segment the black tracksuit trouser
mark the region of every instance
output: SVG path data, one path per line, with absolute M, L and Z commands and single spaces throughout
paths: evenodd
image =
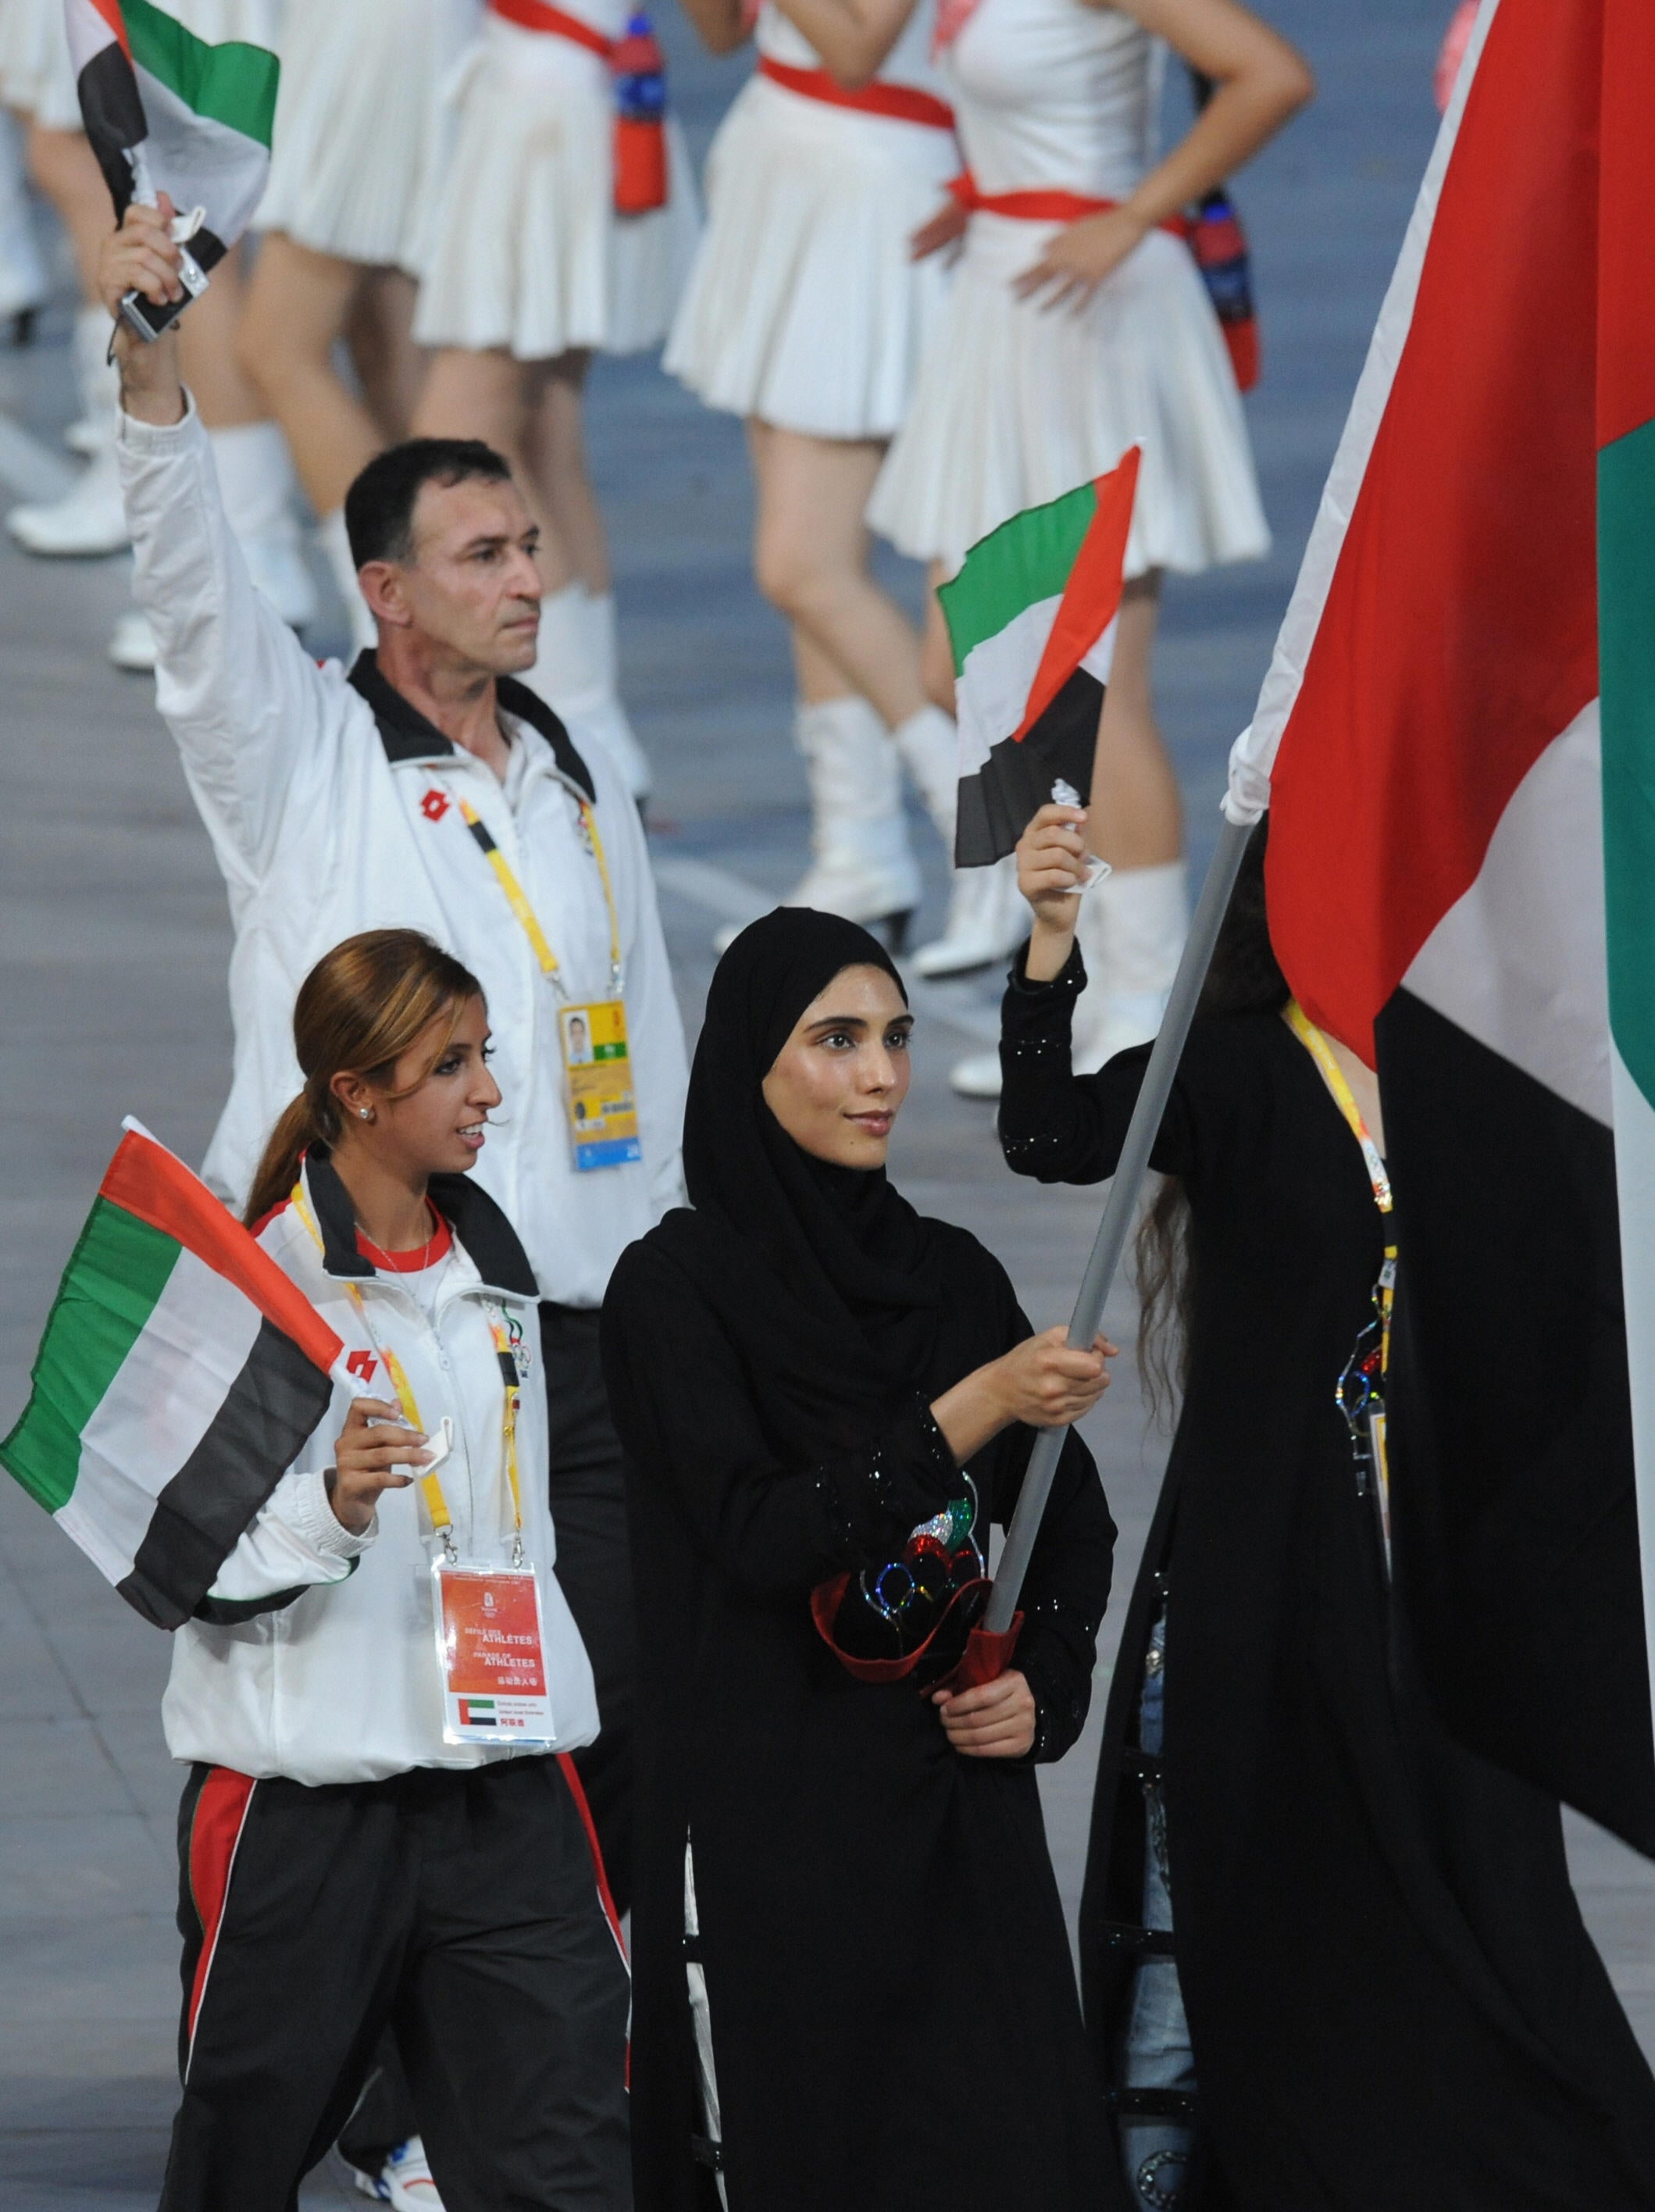
M 406 2068 L 429 2157 L 447 2212 L 629 2212 L 631 2198 L 625 2066 L 630 1989 L 616 1931 L 605 1916 L 586 1825 L 562 1760 L 534 1755 L 465 1771 L 419 1769 L 380 1783 L 308 1787 L 284 1779 L 252 1782 L 223 1768 L 193 1768 L 180 1809 L 180 1929 L 185 1938 L 180 2102 L 160 2212 L 294 2212 L 301 2178 L 324 2154 L 361 2091 L 383 2030 L 392 2029 Z

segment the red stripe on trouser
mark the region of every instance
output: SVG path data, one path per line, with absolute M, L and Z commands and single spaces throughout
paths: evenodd
M 189 1850 L 189 1875 L 192 1897 L 202 1929 L 202 1942 L 192 1984 L 188 2015 L 188 2036 L 192 2044 L 198 2018 L 222 1921 L 233 1864 L 253 1790 L 254 1779 L 229 1769 L 213 1767 L 204 1781 L 192 1820 Z
M 630 1969 L 619 1917 L 611 1890 L 594 1820 L 572 1755 L 564 1753 L 555 1755 L 574 1799 L 586 1835 L 602 1908 L 630 1978 Z M 626 2060 L 626 2086 L 630 2091 L 630 2042 L 629 2031 Z

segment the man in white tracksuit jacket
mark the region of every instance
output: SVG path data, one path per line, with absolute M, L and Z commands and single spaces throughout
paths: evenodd
M 602 754 L 582 758 L 551 710 L 509 676 L 534 664 L 540 590 L 533 527 L 502 460 L 473 442 L 414 441 L 368 465 L 345 510 L 380 644 L 352 668 L 316 664 L 252 583 L 223 514 L 209 442 L 178 373 L 175 336 L 145 345 L 122 326 L 119 466 L 136 556 L 136 594 L 158 641 L 157 696 L 225 877 L 236 936 L 229 979 L 235 1049 L 230 1095 L 204 1164 L 208 1181 L 239 1204 L 277 1115 L 301 1086 L 290 1030 L 296 988 L 321 953 L 363 928 L 412 926 L 453 951 L 484 983 L 508 1109 L 477 1172 L 519 1233 L 539 1284 L 560 1577 L 593 1662 L 603 1731 L 581 1765 L 622 1909 L 629 1889 L 631 1601 L 618 1458 L 597 1358 L 597 1313 L 618 1254 L 682 1198 L 678 1144 L 687 1074 L 683 1038 L 639 817 L 621 778 Z M 642 1157 L 581 1173 L 569 1130 L 559 1007 L 623 999 Z M 158 211 L 134 206 L 106 248 L 104 296 L 112 311 L 134 284 L 155 299 L 178 296 L 176 252 Z

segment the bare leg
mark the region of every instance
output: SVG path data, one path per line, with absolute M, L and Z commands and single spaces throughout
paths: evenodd
M 928 703 L 920 673 L 919 641 L 908 618 L 868 574 L 869 537 L 862 517 L 885 451 L 879 441 L 820 440 L 755 421 L 748 423 L 749 445 L 758 496 L 754 567 L 760 590 L 822 657 L 837 665 L 841 689 L 869 699 L 890 730 L 898 729 Z
M 926 692 L 930 700 L 952 715 L 955 709 L 955 688 L 952 652 L 938 593 L 938 586 L 946 580 L 941 563 L 933 562 L 928 572 L 922 653 L 922 670 Z
M 245 301 L 241 247 L 238 243 L 213 270 L 207 290 L 192 302 L 179 325 L 182 374 L 198 404 L 204 422 L 210 429 L 242 426 L 267 420 L 270 410 L 239 361 L 236 348 L 237 331 Z
M 530 441 L 533 368 L 519 362 L 502 349 L 483 351 L 445 348 L 435 353 L 412 423 L 416 435 L 479 438 L 503 454 L 511 464 L 519 488 L 542 532 L 540 568 L 549 592 L 559 592 L 576 578 L 532 460 Z
M 108 188 L 82 131 L 52 130 L 31 123 L 27 138 L 27 165 L 33 181 L 51 203 L 70 235 L 78 271 L 82 298 L 89 302 L 97 301 L 97 264 L 103 241 L 114 224 Z
M 1092 781 L 1089 842 L 1099 854 L 1118 870 L 1144 868 L 1177 860 L 1183 850 L 1181 803 L 1177 783 L 1154 719 L 1152 684 L 1152 658 L 1160 586 L 1159 573 L 1129 580 L 1124 586 L 1114 658 L 1099 726 Z
M 301 246 L 283 233 L 270 233 L 262 243 L 238 335 L 239 360 L 287 435 L 301 482 L 318 514 L 326 518 L 338 511 L 352 479 L 387 441 L 380 425 L 338 378 L 331 356 L 365 275 L 360 265 Z
M 836 660 L 813 642 L 808 634 L 795 626 L 791 635 L 798 696 L 801 703 L 809 707 L 855 695 Z
M 532 473 L 574 574 L 594 597 L 608 593 L 611 581 L 605 529 L 587 469 L 582 422 L 583 386 L 591 361 L 588 351 L 575 350 L 536 367 L 538 388 L 529 422 L 527 451 Z
M 356 294 L 344 328 L 346 342 L 369 410 L 380 428 L 385 442 L 398 442 L 407 436 L 428 368 L 428 354 L 414 343 L 411 331 L 418 289 L 413 279 L 399 269 L 378 269 L 368 272 Z

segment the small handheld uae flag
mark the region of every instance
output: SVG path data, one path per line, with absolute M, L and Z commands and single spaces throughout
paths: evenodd
M 223 1563 L 326 1409 L 345 1347 L 288 1277 L 197 1176 L 131 1121 L 65 1270 L 35 1364 L 30 1402 L 0 1449 L 0 1463 L 40 1502 L 137 1612 L 170 1630 L 197 1611 Z
M 273 52 L 243 41 L 208 44 L 154 0 L 65 0 L 67 27 L 84 127 L 113 196 L 118 222 L 134 198 L 146 203 L 164 190 L 178 211 L 197 271 L 208 272 L 244 232 L 262 196 L 267 174 L 280 64 Z M 152 327 L 158 327 L 178 309 L 150 310 Z
M 1139 460 L 1135 445 L 1111 471 L 1053 501 L 1013 516 L 970 549 L 958 575 L 939 590 L 954 657 L 960 769 L 955 859 L 959 866 L 988 866 L 1009 853 L 1060 779 L 1087 800 L 1099 717 L 1111 659 Z

